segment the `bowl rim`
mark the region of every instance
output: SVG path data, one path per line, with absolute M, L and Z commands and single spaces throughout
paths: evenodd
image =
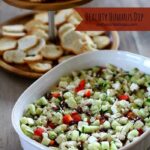
M 38 82 L 42 80 L 48 76 L 48 74 L 50 74 L 59 68 L 63 67 L 63 65 L 68 63 L 72 60 L 79 59 L 83 58 L 82 57 L 87 55 L 89 57 L 91 54 L 96 53 L 116 53 L 116 55 L 130 55 L 135 57 L 136 58 L 141 58 L 143 60 L 149 60 L 150 62 L 150 58 L 137 54 L 126 51 L 121 50 L 117 51 L 111 50 L 103 50 L 99 51 L 94 51 L 78 55 L 74 57 L 69 59 L 53 68 L 38 79 L 29 86 L 20 96 L 17 100 L 12 110 L 11 119 L 11 120 L 13 127 L 20 138 L 33 146 L 42 150 L 50 150 L 50 147 L 47 147 L 33 140 L 25 135 L 21 130 L 21 128 L 18 128 L 18 126 L 14 120 L 15 113 L 16 108 L 22 100 L 22 98 L 27 91 L 28 93 L 28 90 L 32 89 L 33 86 Z M 138 139 L 130 143 L 119 149 L 120 150 L 127 150 L 135 145 L 141 141 L 145 138 L 150 134 L 150 128 L 148 128 L 148 130 L 143 133 Z

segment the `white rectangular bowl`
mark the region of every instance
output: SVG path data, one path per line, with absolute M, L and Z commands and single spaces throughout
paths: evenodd
M 61 76 L 67 75 L 71 73 L 72 71 L 76 71 L 88 68 L 95 66 L 104 66 L 107 64 L 112 64 L 122 68 L 127 71 L 130 70 L 135 67 L 139 68 L 142 71 L 148 74 L 150 74 L 150 59 L 145 57 L 127 52 L 119 51 L 95 51 L 89 53 L 83 54 L 75 57 L 57 66 L 53 69 L 47 73 L 30 86 L 20 97 L 16 103 L 13 109 L 12 114 L 12 123 L 14 128 L 19 136 L 22 146 L 24 150 L 50 150 L 50 148 L 48 148 L 40 144 L 24 135 L 20 128 L 20 124 L 19 121 L 27 105 L 33 102 L 47 92 L 50 87 L 57 83 Z M 148 150 L 150 145 L 149 138 L 150 140 L 150 132 L 149 130 L 146 132 L 137 140 L 120 149 L 121 150 Z

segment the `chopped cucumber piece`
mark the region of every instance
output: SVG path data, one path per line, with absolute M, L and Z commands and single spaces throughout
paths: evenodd
M 24 124 L 23 125 L 22 123 L 21 128 L 25 135 L 29 136 L 27 137 L 32 137 L 34 132 L 33 129 L 28 126 Z
M 50 143 L 50 139 L 46 137 L 43 138 L 41 143 L 46 146 L 48 146 Z
M 82 128 L 82 132 L 85 133 L 92 133 L 97 131 L 101 128 L 98 126 L 83 126 Z
M 51 140 L 54 140 L 57 136 L 57 134 L 53 131 L 48 131 L 48 135 Z
M 36 101 L 36 104 L 42 106 L 46 106 L 48 103 L 48 101 L 44 96 L 42 97 Z

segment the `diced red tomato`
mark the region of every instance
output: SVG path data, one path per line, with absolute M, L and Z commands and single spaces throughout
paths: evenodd
M 55 141 L 53 140 L 51 140 L 50 143 L 51 146 L 55 144 Z
M 34 135 L 39 136 L 41 137 L 43 132 L 46 131 L 42 128 L 38 128 L 34 130 Z
M 121 95 L 117 97 L 119 98 L 117 99 L 122 100 L 129 100 L 129 96 L 127 95 Z
M 71 115 L 67 114 L 68 115 L 64 115 L 63 118 L 63 123 L 66 124 L 70 124 L 71 121 L 73 121 L 73 119 Z
M 128 119 L 131 119 L 132 120 L 136 118 L 137 116 L 131 111 L 130 110 L 127 114 Z
M 85 82 L 86 84 L 85 80 L 81 80 L 79 86 L 82 90 L 83 89 L 85 88 Z
M 139 136 L 143 134 L 144 133 L 143 129 L 140 128 L 139 130 L 138 128 Z
M 75 88 L 75 92 L 78 92 L 84 89 L 85 87 L 85 82 L 86 84 L 85 80 L 81 80 L 78 86 Z
M 74 121 L 77 122 L 81 121 L 82 120 L 80 115 L 78 113 L 76 114 L 71 115 Z
M 53 130 L 56 126 L 51 122 L 47 124 L 49 125 L 48 126 L 52 128 Z
M 52 93 L 52 97 L 58 98 L 59 96 L 60 98 L 60 93 L 54 92 L 56 93 Z
M 75 111 L 71 113 L 71 116 L 78 114 L 79 113 Z
M 91 91 L 89 90 L 87 90 L 84 95 L 84 96 L 89 98 L 91 95 Z

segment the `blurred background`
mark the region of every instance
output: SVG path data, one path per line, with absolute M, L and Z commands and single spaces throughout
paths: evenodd
M 18 136 L 15 133 L 12 127 L 11 122 L 11 112 L 14 104 L 19 96 L 34 80 L 29 79 L 16 76 L 9 73 L 1 69 L 0 70 L 0 122 L 0 150 L 20 150 L 21 148 L 19 142 Z M 149 31 L 145 32 L 128 32 L 130 31 L 125 32 L 121 31 L 123 32 L 119 32 L 120 38 L 120 45 L 119 49 L 129 51 L 134 53 L 138 53 L 142 55 L 150 57 L 150 33 Z M 82 7 L 150 7 L 150 1 L 146 0 L 94 0 L 94 1 Z M 1 0 L 0 1 L 0 23 L 1 23 L 11 18 L 21 14 L 29 12 L 28 10 L 19 9 L 8 5 Z

